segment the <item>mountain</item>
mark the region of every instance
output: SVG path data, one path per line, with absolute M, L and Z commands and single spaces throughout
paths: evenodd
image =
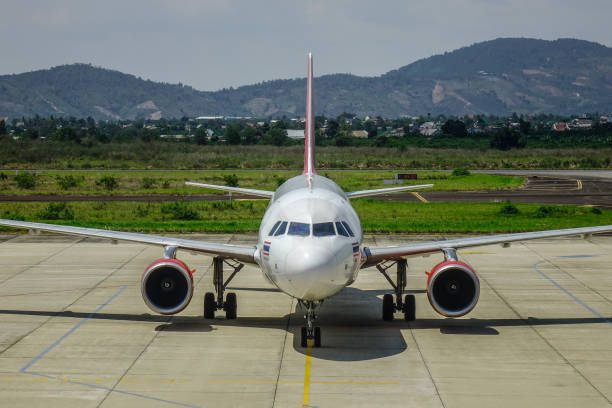
M 573 39 L 562 39 L 551 41 L 521 38 L 502 38 L 476 44 L 415 62 L 377 77 L 363 77 L 347 74 L 324 75 L 316 78 L 315 107 L 317 114 L 335 116 L 343 112 L 390 117 L 425 114 L 465 114 L 553 113 L 612 112 L 612 49 L 596 43 Z M 304 115 L 305 106 L 305 79 L 277 80 L 213 92 L 203 92 L 181 84 L 157 83 L 126 74 L 85 64 L 74 64 L 14 75 L 0 76 L 0 117 L 15 117 L 41 115 L 92 117 L 99 119 L 119 119 L 222 115 L 268 117 Z

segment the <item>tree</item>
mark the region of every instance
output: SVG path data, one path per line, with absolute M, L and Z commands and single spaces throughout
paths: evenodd
M 519 128 L 521 133 L 525 135 L 529 134 L 531 127 L 531 122 L 527 121 L 526 121 L 521 118 L 519 121 Z
M 330 119 L 327 124 L 327 126 L 326 133 L 329 138 L 333 138 L 337 135 L 339 128 L 339 124 L 336 120 Z
M 509 150 L 513 148 L 521 148 L 525 146 L 525 141 L 521 138 L 519 133 L 513 130 L 508 127 L 504 127 L 500 132 L 495 133 L 490 143 L 491 147 L 496 149 L 503 150 Z
M 225 134 L 225 139 L 228 144 L 232 145 L 236 145 L 240 144 L 241 139 L 240 134 L 240 126 L 236 124 L 231 124 L 226 127 Z
M 206 128 L 204 126 L 198 127 L 195 132 L 195 137 L 194 139 L 197 145 L 203 145 L 207 144 L 208 140 L 208 136 Z
M 3 135 L 7 133 L 5 122 L 3 119 L 1 120 L 0 121 L 0 135 Z
M 273 144 L 279 146 L 284 145 L 287 139 L 287 135 L 285 130 L 279 128 L 273 127 L 269 131 L 265 133 L 262 139 L 262 144 Z
M 460 138 L 467 137 L 467 131 L 464 122 L 458 120 L 448 119 L 444 124 L 441 129 L 444 134 L 451 135 L 454 137 Z
M 254 127 L 250 126 L 245 126 L 240 133 L 241 142 L 244 144 L 249 145 L 254 144 L 257 142 L 258 134 Z

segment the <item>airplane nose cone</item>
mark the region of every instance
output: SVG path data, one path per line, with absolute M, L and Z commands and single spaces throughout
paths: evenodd
M 337 260 L 334 254 L 329 250 L 323 247 L 318 246 L 309 248 L 297 248 L 288 254 L 285 265 L 286 269 L 286 275 L 289 282 L 294 290 L 293 296 L 305 300 L 316 300 L 324 298 L 336 293 L 341 289 L 344 282 L 340 282 L 337 275 Z

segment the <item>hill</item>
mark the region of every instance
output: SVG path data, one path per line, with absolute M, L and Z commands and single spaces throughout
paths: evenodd
M 450 52 L 424 59 L 377 77 L 361 77 L 348 74 L 327 75 L 316 78 L 315 113 L 333 116 L 346 112 L 367 115 L 395 116 L 427 114 L 479 114 L 538 113 L 542 112 L 564 114 L 612 110 L 612 49 L 596 43 L 572 39 L 561 39 L 554 41 L 518 38 L 505 38 L 479 43 Z M 157 83 L 126 74 L 85 64 L 74 64 L 21 74 L 0 76 L 0 117 L 15 117 L 41 115 L 92 117 L 99 119 L 117 119 L 174 117 L 208 115 L 228 115 L 261 117 L 303 115 L 305 108 L 305 79 L 279 80 L 213 92 L 203 92 L 181 84 Z

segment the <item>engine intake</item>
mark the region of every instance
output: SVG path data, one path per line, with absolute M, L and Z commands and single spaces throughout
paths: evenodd
M 435 266 L 429 275 L 427 286 L 427 293 L 430 303 L 436 312 L 444 316 L 451 317 L 460 317 L 470 312 L 476 305 L 478 301 L 480 288 L 479 280 L 474 270 L 468 265 L 459 261 L 445 261 Z
M 142 276 L 141 281 L 141 291 L 143 299 L 149 308 L 155 312 L 166 315 L 176 314 L 183 310 L 189 303 L 193 294 L 193 282 L 192 273 L 184 262 L 174 259 L 167 259 L 163 258 L 156 261 L 147 267 Z

